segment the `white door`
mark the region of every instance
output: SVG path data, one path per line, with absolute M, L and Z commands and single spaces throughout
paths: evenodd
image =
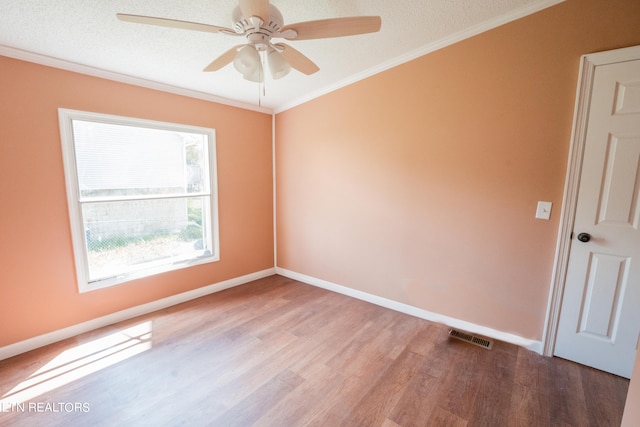
M 593 74 L 591 97 L 586 128 L 583 159 L 573 231 L 555 347 L 555 355 L 625 377 L 631 377 L 640 327 L 640 59 L 597 66 Z

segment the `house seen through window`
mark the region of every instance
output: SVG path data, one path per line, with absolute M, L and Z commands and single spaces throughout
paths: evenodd
M 60 117 L 70 214 L 77 274 L 81 291 L 108 286 L 151 274 L 219 259 L 218 250 L 216 182 L 215 172 L 215 131 L 210 129 L 60 109 Z

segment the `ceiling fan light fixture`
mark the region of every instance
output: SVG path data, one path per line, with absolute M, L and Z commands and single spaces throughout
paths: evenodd
M 290 64 L 289 64 L 281 53 L 274 49 L 268 55 L 267 59 L 270 71 L 273 79 L 279 79 L 285 76 L 290 72 L 291 68 Z
M 255 70 L 261 67 L 261 63 L 259 54 L 255 48 L 251 45 L 246 45 L 239 49 L 233 61 L 233 64 L 237 71 L 241 73 L 243 76 L 251 74 L 255 72 Z
M 252 82 L 261 83 L 264 81 L 264 76 L 263 69 L 261 64 L 258 64 L 258 67 L 252 71 L 248 73 L 244 73 L 243 76 L 244 79 Z
M 264 81 L 262 73 L 262 69 L 258 70 L 257 70 L 252 73 L 248 74 L 243 74 L 242 77 L 246 80 L 256 83 L 261 83 Z

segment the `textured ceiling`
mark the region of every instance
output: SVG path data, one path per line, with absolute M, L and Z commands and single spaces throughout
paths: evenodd
M 343 85 L 470 36 L 553 5 L 562 0 L 368 0 L 271 0 L 284 16 L 284 25 L 304 21 L 358 15 L 378 15 L 382 17 L 382 28 L 378 33 L 330 39 L 287 42 L 313 60 L 321 69 L 308 77 L 294 70 L 283 79 L 273 80 L 268 76 L 263 87 L 242 79 L 231 64 L 214 73 L 201 72 L 214 58 L 245 39 L 237 37 L 128 23 L 116 19 L 117 12 L 192 21 L 228 27 L 232 26 L 231 14 L 238 0 L 116 0 L 88 2 L 84 0 L 1 0 L 0 5 L 0 54 L 82 72 L 179 92 L 183 90 L 198 92 L 198 96 L 265 111 L 280 111 Z

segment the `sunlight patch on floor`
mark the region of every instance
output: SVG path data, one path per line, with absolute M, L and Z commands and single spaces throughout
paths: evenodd
M 0 407 L 20 404 L 41 395 L 143 352 L 151 348 L 152 322 L 147 321 L 122 330 L 109 335 L 77 346 L 61 353 L 45 365 L 4 395 L 0 401 Z

